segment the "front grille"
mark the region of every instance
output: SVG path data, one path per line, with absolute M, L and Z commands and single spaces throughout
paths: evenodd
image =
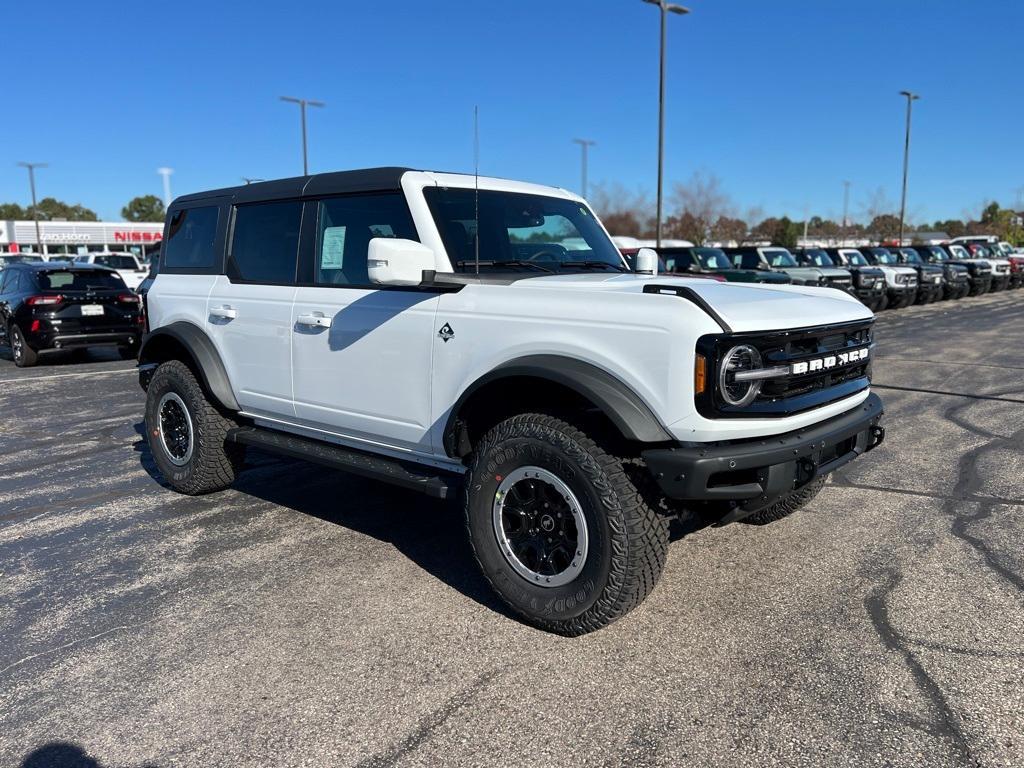
M 730 406 L 715 394 L 697 397 L 698 410 L 707 417 L 766 417 L 791 415 L 841 399 L 864 389 L 870 384 L 870 355 L 863 360 L 795 374 L 788 373 L 792 364 L 822 360 L 841 359 L 838 355 L 872 348 L 872 320 L 853 323 L 756 334 L 740 334 L 702 338 L 697 349 L 709 359 L 716 373 L 722 356 L 735 345 L 746 344 L 755 347 L 761 355 L 764 368 L 786 367 L 787 374 L 763 380 L 759 394 L 749 405 L 742 407 Z
M 852 278 L 832 278 L 828 281 L 830 286 L 844 290 L 848 290 L 852 284 Z

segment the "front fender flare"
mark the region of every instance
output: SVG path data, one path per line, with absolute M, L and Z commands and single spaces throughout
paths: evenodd
M 605 414 L 627 439 L 648 443 L 658 443 L 674 439 L 643 400 L 626 384 L 612 374 L 595 365 L 577 359 L 555 355 L 531 355 L 507 361 L 482 376 L 464 390 L 449 413 L 444 432 L 444 446 L 453 446 L 453 440 L 462 407 L 481 387 L 502 378 L 525 377 L 545 379 L 573 390 L 591 402 Z

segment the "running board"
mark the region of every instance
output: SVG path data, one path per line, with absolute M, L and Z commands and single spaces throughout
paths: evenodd
M 361 476 L 418 491 L 434 498 L 447 499 L 462 485 L 460 475 L 439 472 L 413 463 L 380 456 L 333 444 L 272 430 L 256 427 L 238 427 L 229 431 L 226 439 L 231 442 L 254 447 L 268 452 L 313 462 Z

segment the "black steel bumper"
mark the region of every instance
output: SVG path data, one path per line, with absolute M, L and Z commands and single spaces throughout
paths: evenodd
M 817 477 L 831 472 L 876 447 L 883 441 L 885 432 L 879 423 L 883 413 L 882 400 L 872 392 L 862 404 L 843 414 L 809 428 L 767 438 L 692 446 L 679 446 L 643 451 L 642 456 L 665 496 L 678 500 L 735 502 L 746 514 L 766 507 Z

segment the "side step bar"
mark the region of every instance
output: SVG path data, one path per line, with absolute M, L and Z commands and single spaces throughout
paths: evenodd
M 424 493 L 434 498 L 449 499 L 461 486 L 462 476 L 429 469 L 412 463 L 375 455 L 349 448 L 282 432 L 256 427 L 240 427 L 229 430 L 227 441 L 254 447 L 268 452 L 305 460 Z

